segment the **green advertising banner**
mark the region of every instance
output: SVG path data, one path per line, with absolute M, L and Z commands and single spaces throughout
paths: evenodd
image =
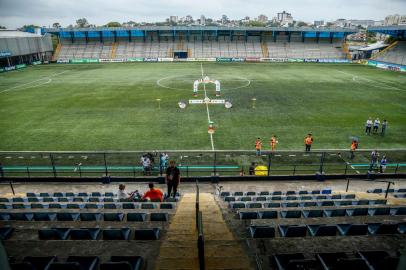
M 216 58 L 216 61 L 219 62 L 231 62 L 232 60 L 232 58 L 218 57 L 220 58 Z
M 26 64 L 18 64 L 20 65 L 16 65 L 16 69 L 26 68 L 24 67 L 26 67 Z
M 129 62 L 143 62 L 144 60 L 144 58 L 127 58 L 126 61 Z
M 40 61 L 35 61 L 31 63 L 33 64 L 31 65 L 39 65 L 43 63 Z
M 0 73 L 5 72 L 5 69 L 4 68 L 0 68 Z
M 85 59 L 70 59 L 70 63 L 85 63 Z

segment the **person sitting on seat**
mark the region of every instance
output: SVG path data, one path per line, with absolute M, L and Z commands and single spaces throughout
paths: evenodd
M 119 200 L 133 200 L 140 199 L 141 197 L 141 196 L 138 191 L 139 190 L 136 190 L 130 193 L 126 193 L 125 190 L 126 186 L 124 184 L 120 184 L 119 186 L 118 197 Z
M 154 188 L 154 184 L 153 183 L 149 183 L 149 185 L 148 185 L 150 190 L 146 192 L 145 193 L 142 197 L 142 199 L 147 200 L 153 201 L 158 200 L 162 202 L 163 200 L 163 194 L 161 190 L 157 188 Z

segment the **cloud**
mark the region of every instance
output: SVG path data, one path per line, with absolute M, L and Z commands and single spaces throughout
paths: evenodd
M 91 24 L 101 25 L 111 21 L 117 21 L 122 22 L 130 20 L 139 21 L 162 21 L 171 15 L 185 16 L 189 14 L 196 18 L 203 14 L 207 17 L 220 18 L 222 14 L 226 14 L 230 18 L 237 19 L 247 16 L 254 18 L 263 13 L 270 18 L 274 17 L 276 13 L 285 10 L 293 15 L 294 19 L 311 22 L 318 19 L 333 20 L 338 18 L 382 20 L 386 15 L 398 13 L 406 14 L 406 0 L 354 0 L 283 0 L 208 0 L 202 1 L 180 0 L 58 0 L 0 0 L 0 24 L 10 28 L 16 28 L 26 24 L 34 24 L 42 26 L 48 26 L 57 21 L 64 26 L 75 23 L 78 18 L 86 17 Z

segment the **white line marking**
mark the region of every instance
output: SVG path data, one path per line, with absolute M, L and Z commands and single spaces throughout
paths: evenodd
M 350 76 L 352 76 L 352 80 L 355 81 L 363 83 L 359 79 L 372 83 L 373 84 L 367 84 L 373 86 L 373 87 L 382 88 L 382 86 L 387 87 L 385 88 L 395 90 L 402 91 L 406 91 L 403 89 L 397 88 L 385 83 L 365 78 L 366 77 L 356 76 L 354 75 L 340 70 L 336 70 L 337 72 Z
M 201 73 L 202 77 L 203 85 L 204 90 L 205 98 L 207 98 L 206 83 L 204 81 L 204 72 L 203 67 L 201 62 Z M 210 115 L 208 103 L 205 103 L 206 105 L 207 116 L 208 120 L 208 125 L 211 122 L 210 117 Z M 213 134 L 211 133 L 209 133 L 211 142 L 211 147 L 213 152 L 215 150 L 214 145 Z
M 293 154 L 288 155 L 291 157 L 295 157 L 297 155 Z
M 17 85 L 13 87 L 0 91 L 0 93 L 3 93 L 11 91 L 15 89 L 22 90 L 31 87 L 26 87 L 22 89 L 17 89 L 24 86 L 29 85 L 33 83 L 47 79 L 47 82 L 40 84 L 41 85 L 49 83 L 52 81 L 51 77 L 54 77 L 60 75 L 69 71 L 71 70 L 66 70 L 58 73 L 55 73 L 45 77 L 29 82 L 23 84 Z M 38 84 L 37 86 L 39 86 Z

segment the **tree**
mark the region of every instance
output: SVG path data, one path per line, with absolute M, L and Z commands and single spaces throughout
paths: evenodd
M 1 25 L 0 24 L 0 29 L 6 29 L 6 27 L 5 27 Z
M 108 27 L 121 27 L 121 24 L 118 22 L 110 22 L 105 25 Z
M 76 26 L 80 28 L 84 28 L 89 26 L 89 24 L 86 18 L 81 18 L 77 20 L 76 21 Z
M 20 28 L 18 28 L 18 30 L 23 31 L 28 31 L 30 28 L 31 30 L 36 28 L 40 28 L 40 27 L 36 25 L 31 24 L 29 25 L 24 25 Z
M 301 21 L 300 21 L 298 22 L 297 23 L 297 27 L 301 27 L 308 26 L 305 22 Z
M 245 25 L 253 27 L 265 27 L 266 25 L 266 23 L 258 22 L 260 21 L 250 21 Z
M 61 28 L 61 27 L 60 23 L 56 22 L 54 23 L 53 23 L 52 27 L 55 28 Z

